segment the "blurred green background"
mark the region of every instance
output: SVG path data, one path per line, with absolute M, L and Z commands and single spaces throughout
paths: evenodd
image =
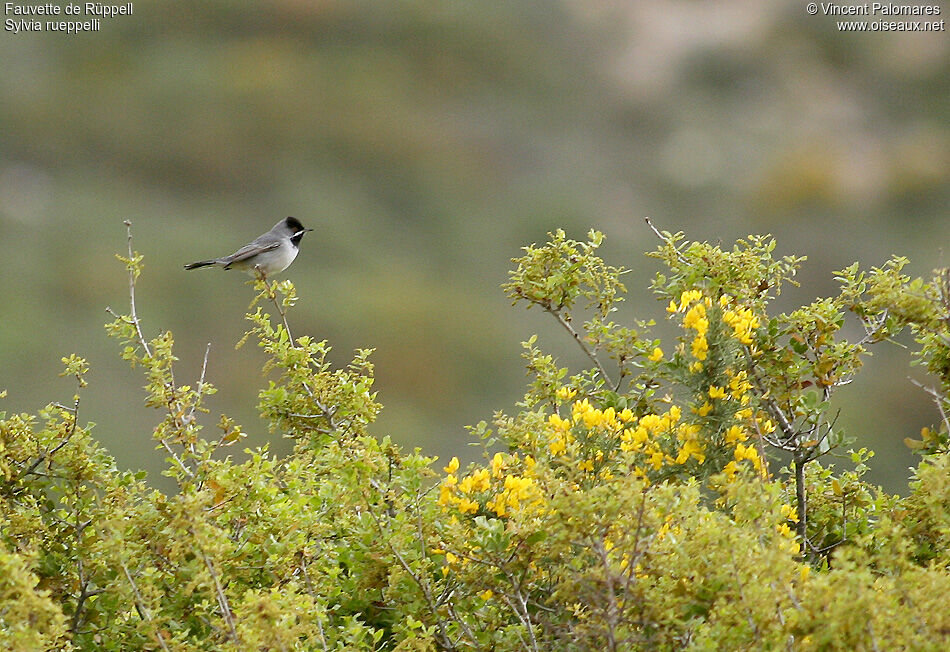
M 608 263 L 630 267 L 624 318 L 666 316 L 646 287 L 658 266 L 642 253 L 658 245 L 642 218 L 649 214 L 659 227 L 726 244 L 753 232 L 775 234 L 779 253 L 808 255 L 800 286 L 783 294 L 777 306 L 786 309 L 836 290 L 831 272 L 852 262 L 875 266 L 894 253 L 910 256 L 915 276 L 948 264 L 948 41 L 945 33 L 839 33 L 830 17 L 806 15 L 803 2 L 617 2 L 609 0 L 352 2 L 291 0 L 259 2 L 135 1 L 133 16 L 103 20 L 100 32 L 75 35 L 0 32 L 0 387 L 10 390 L 0 410 L 33 412 L 50 401 L 71 401 L 73 383 L 58 377 L 61 356 L 75 351 L 92 363 L 80 413 L 124 467 L 145 468 L 160 487 L 162 458 L 149 436 L 159 415 L 142 407 L 142 377 L 123 364 L 104 332 L 105 307 L 126 308 L 126 279 L 112 253 L 125 250 L 124 219 L 133 221 L 136 248 L 147 256 L 137 298 L 147 334 L 171 328 L 177 340 L 179 383 L 196 380 L 206 342 L 213 343 L 207 376 L 220 390 L 210 403 L 209 429 L 225 411 L 252 433 L 249 443 L 286 451 L 288 442 L 266 432 L 254 410 L 263 356 L 253 345 L 235 351 L 252 291 L 236 273 L 182 271 L 182 263 L 230 252 L 290 214 L 314 227 L 289 275 L 303 299 L 290 318 L 295 333 L 328 338 L 341 365 L 356 347 L 375 347 L 379 397 L 385 408 L 374 431 L 440 456 L 475 457 L 466 427 L 520 400 L 525 380 L 518 344 L 533 333 L 565 364 L 581 364 L 569 341 L 543 314 L 511 308 L 500 290 L 512 256 L 559 225 L 579 239 L 592 226 L 605 232 Z M 935 409 L 910 381 L 909 351 L 883 344 L 856 382 L 839 393 L 840 425 L 877 453 L 872 480 L 901 491 L 914 460 L 900 441 L 936 419 Z

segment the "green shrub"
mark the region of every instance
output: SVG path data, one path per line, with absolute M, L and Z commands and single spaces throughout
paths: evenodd
M 652 285 L 682 335 L 666 344 L 650 336 L 651 321 L 622 326 L 611 319 L 623 294 L 622 273 L 595 255 L 603 237 L 594 231 L 581 243 L 557 231 L 545 245 L 526 247 L 504 289 L 510 298 L 550 313 L 588 357 L 591 366 L 571 374 L 529 337 L 524 354 L 532 380 L 518 410 L 472 428 L 485 445 L 485 461 L 462 468 L 456 457 L 433 471 L 434 459 L 370 435 L 377 411 L 369 351 L 358 351 L 346 369 L 334 369 L 327 361 L 328 344 L 290 335 L 288 312 L 297 300 L 293 284 L 258 279 L 247 338 L 263 348 L 272 380 L 259 394 L 259 412 L 273 433 L 295 438 L 294 451 L 282 459 L 260 448 L 238 462 L 224 452 L 244 437 L 241 427 L 223 415 L 214 434 L 206 434 L 203 401 L 215 388 L 203 376 L 193 387 L 175 381 L 172 333 L 147 338 L 134 308 L 142 258 L 128 247 L 130 310 L 106 325 L 127 361 L 145 374 L 147 404 L 161 415 L 152 435 L 179 490 L 169 496 L 147 486 L 141 474 L 120 471 L 79 420 L 86 361 L 72 355 L 63 362 L 79 388 L 72 406 L 50 404 L 36 415 L 0 415 L 0 645 L 3 649 L 174 650 L 743 650 L 942 650 L 950 646 L 950 617 L 941 603 L 950 589 L 950 479 L 947 414 L 950 409 L 950 276 L 943 270 L 930 282 L 901 275 L 902 258 L 864 273 L 855 265 L 838 273 L 842 292 L 789 313 L 770 314 L 769 301 L 791 282 L 802 258 L 773 259 L 774 240 L 752 236 L 728 250 L 657 231 L 663 244 L 652 254 L 666 267 Z M 847 444 L 828 406 L 834 390 L 853 379 L 869 346 L 906 328 L 915 334 L 918 358 L 939 380 L 930 392 L 942 420 L 909 444 L 924 455 L 904 499 L 862 481 L 870 451 L 852 451 L 853 470 L 838 471 L 821 458 Z M 839 333 L 848 312 L 860 319 L 867 335 L 851 343 Z M 779 450 L 791 462 L 775 469 Z

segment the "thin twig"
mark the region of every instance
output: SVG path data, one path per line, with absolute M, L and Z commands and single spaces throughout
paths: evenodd
M 944 424 L 948 432 L 950 432 L 950 420 L 943 406 L 943 404 L 946 399 L 934 388 L 925 386 L 921 383 L 912 378 L 908 378 L 912 383 L 930 395 L 934 400 L 937 406 Z
M 133 271 L 130 267 L 129 272 L 130 314 L 140 342 L 146 354 L 151 357 L 151 352 L 142 332 L 137 314 L 135 302 L 135 293 L 134 289 L 135 283 L 135 276 Z M 130 220 L 123 221 L 127 228 L 128 259 L 131 261 L 133 257 L 132 234 L 132 224 Z
M 128 272 L 129 286 L 130 316 L 131 322 L 135 327 L 139 342 L 148 358 L 152 355 L 150 349 L 142 331 L 136 309 L 135 292 L 135 275 L 130 263 Z M 177 427 L 181 428 L 184 424 L 171 404 L 173 400 L 175 387 L 173 381 L 162 384 L 166 398 L 168 414 L 172 417 Z M 194 474 L 182 461 L 164 438 L 158 437 L 159 441 L 177 464 L 188 477 L 194 478 Z M 127 228 L 127 239 L 129 260 L 131 261 L 134 255 L 132 240 L 132 224 L 130 220 L 123 221 Z M 110 308 L 106 308 L 108 312 L 117 318 L 122 319 Z
M 606 584 L 607 607 L 606 621 L 607 628 L 606 636 L 608 649 L 612 651 L 617 650 L 616 630 L 621 616 L 621 612 L 616 597 L 615 576 L 611 569 L 608 550 L 604 541 L 607 537 L 606 528 L 601 537 L 598 537 L 592 546 L 595 552 L 600 558 L 604 573 L 604 580 Z
M 126 564 L 122 561 L 120 565 L 132 589 L 137 610 L 142 618 L 154 626 L 154 623 L 148 610 Z M 169 652 L 169 650 L 160 631 L 155 628 L 154 634 L 162 649 Z
M 240 641 L 236 629 L 229 603 L 217 576 L 211 561 L 200 547 L 198 551 L 204 562 L 213 582 L 220 610 L 230 632 L 230 638 L 236 645 L 240 646 Z
M 438 606 L 427 583 L 411 568 L 399 550 L 393 545 L 391 537 L 387 537 L 386 543 L 404 570 L 418 587 L 427 603 L 430 611 L 436 619 L 442 646 L 446 649 L 451 650 L 457 649 L 452 643 L 448 635 L 443 620 L 438 614 Z M 374 521 L 380 534 L 386 537 L 387 533 L 381 521 L 366 496 L 363 497 L 367 504 L 367 509 Z M 473 643 L 477 641 L 465 623 L 459 620 L 460 624 L 465 632 L 470 636 Z M 380 488 L 376 489 L 381 492 Z
M 189 412 L 188 419 L 189 423 L 193 418 L 193 416 L 198 406 L 205 384 L 206 371 L 211 344 L 209 341 L 205 351 L 199 379 L 197 386 L 198 395 Z
M 680 254 L 673 241 L 658 230 L 654 225 L 650 217 L 644 217 L 645 221 L 658 238 L 668 245 L 671 246 L 677 255 L 677 259 L 683 264 L 687 264 L 688 260 L 681 254 Z
M 301 552 L 301 558 L 299 567 L 303 576 L 306 588 L 309 595 L 317 602 L 317 595 L 314 589 L 307 567 L 306 562 Z M 321 614 L 317 614 L 316 619 L 322 650 L 328 651 L 327 643 L 322 623 Z
M 608 385 L 614 386 L 615 391 L 619 386 L 612 382 L 608 373 L 594 352 L 584 343 L 583 339 L 580 335 L 567 319 L 565 319 L 561 312 L 548 306 L 542 307 L 555 318 L 568 332 L 574 339 L 584 352 L 596 366 L 600 374 Z
M 77 394 L 75 399 L 74 406 L 71 411 L 72 413 L 72 421 L 68 432 L 62 441 L 49 451 L 40 455 L 36 461 L 31 466 L 17 477 L 22 478 L 33 473 L 36 469 L 45 459 L 50 458 L 54 455 L 66 445 L 74 434 L 77 426 L 79 405 L 80 403 L 79 395 Z M 67 407 L 62 409 L 69 411 Z
M 269 283 L 266 274 L 259 268 L 254 268 L 257 273 L 257 278 L 264 283 L 266 290 L 266 296 L 271 300 L 282 319 L 284 327 L 292 346 L 294 346 L 294 342 L 286 315 L 286 310 L 280 304 L 277 299 L 276 288 L 278 282 L 275 280 L 273 284 Z

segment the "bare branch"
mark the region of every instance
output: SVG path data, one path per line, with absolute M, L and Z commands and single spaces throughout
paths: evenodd
M 613 386 L 615 392 L 619 387 L 619 382 L 615 385 L 611 380 L 609 375 L 597 356 L 585 343 L 580 335 L 567 319 L 563 316 L 561 312 L 550 307 L 551 306 L 543 305 L 544 310 L 551 314 L 568 332 L 574 339 L 588 357 L 596 366 L 601 376 L 607 384 Z
M 139 341 L 147 355 L 151 355 L 150 349 L 141 329 L 139 319 L 137 315 L 135 299 L 135 275 L 131 267 L 128 274 L 129 278 L 130 314 L 134 326 L 135 326 Z M 128 256 L 130 260 L 133 258 L 132 233 L 132 223 L 128 220 L 123 221 L 127 228 Z
M 658 238 L 671 247 L 677 252 L 677 258 L 681 264 L 687 264 L 688 260 L 683 256 L 679 252 L 675 247 L 675 243 L 656 228 L 650 217 L 644 217 L 645 221 Z
M 191 421 L 200 401 L 205 383 L 206 371 L 211 345 L 210 341 L 206 347 L 205 351 L 199 379 L 197 386 L 197 391 L 198 395 L 189 412 L 188 421 Z
M 931 396 L 936 404 L 941 415 L 942 420 L 948 432 L 950 432 L 950 420 L 944 408 L 944 403 L 947 399 L 943 396 L 934 388 L 925 386 L 921 383 L 912 378 L 908 378 L 911 382 Z

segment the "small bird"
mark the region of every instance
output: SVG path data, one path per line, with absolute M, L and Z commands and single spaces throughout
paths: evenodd
M 288 217 L 279 222 L 270 230 L 228 256 L 191 263 L 184 266 L 186 270 L 215 265 L 222 266 L 227 270 L 233 268 L 244 270 L 252 275 L 259 274 L 267 276 L 281 272 L 289 266 L 298 254 L 299 244 L 304 234 L 312 229 L 303 227 L 300 221 L 294 217 Z

